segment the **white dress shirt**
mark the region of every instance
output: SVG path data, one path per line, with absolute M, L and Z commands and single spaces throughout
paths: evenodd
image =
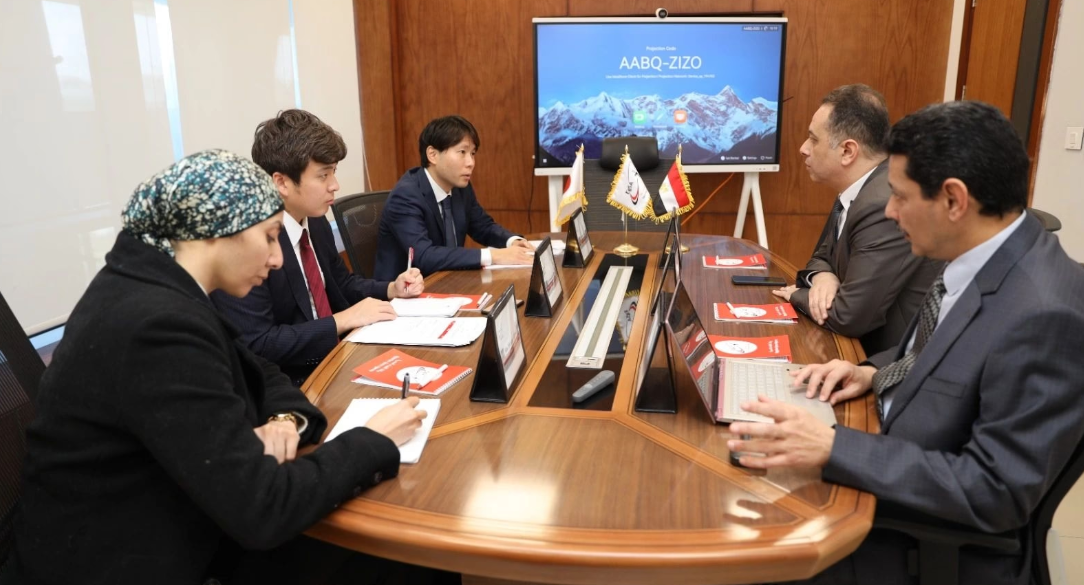
M 837 233 L 836 235 L 837 239 L 841 236 L 849 208 L 856 198 L 867 180 L 872 173 L 878 167 L 874 167 L 839 194 L 838 198 L 842 205 L 842 209 L 839 215 L 836 227 Z M 812 279 L 821 271 L 817 271 L 806 274 L 806 282 L 807 286 L 812 287 Z
M 1001 246 L 1018 228 L 1022 224 L 1026 213 L 1022 213 L 1015 221 L 992 237 L 956 258 L 945 267 L 943 278 L 946 292 L 942 300 L 938 316 L 937 327 L 941 324 L 950 311 L 977 274 Z M 883 412 L 886 418 L 891 404 L 894 388 L 890 388 L 882 394 Z M 907 343 L 906 351 L 911 351 L 917 335 L 917 327 Z
M 423 169 L 435 195 L 438 211 L 443 219 L 443 209 L 441 204 L 444 199 L 451 196 L 451 194 L 443 190 L 428 171 L 428 169 Z M 490 266 L 492 263 L 491 248 L 485 248 L 481 250 L 481 266 Z M 513 242 L 520 239 L 525 239 L 518 236 L 511 236 L 506 243 L 506 247 L 510 246 Z M 443 242 L 437 244 L 443 246 Z
M 293 252 L 301 269 L 301 273 L 306 286 L 312 314 L 315 317 L 317 313 L 309 284 L 305 273 L 300 251 L 300 243 L 303 230 L 304 230 L 310 247 L 313 251 L 315 257 L 315 250 L 312 245 L 311 236 L 308 231 L 308 217 L 304 218 L 302 222 L 298 223 L 288 212 L 283 214 L 284 216 L 283 224 L 291 244 Z M 321 277 L 321 287 L 326 281 L 318 262 L 317 267 Z

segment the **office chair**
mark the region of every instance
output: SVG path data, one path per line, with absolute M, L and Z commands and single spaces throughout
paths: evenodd
M 888 504 L 879 502 L 873 528 L 890 530 L 907 534 L 918 541 L 918 568 L 920 585 L 954 585 L 958 583 L 958 563 L 960 546 L 971 546 L 1008 554 L 1017 553 L 1021 548 L 1020 535 L 1026 535 L 1033 547 L 1031 566 L 1032 582 L 1038 585 L 1051 585 L 1051 575 L 1047 553 L 1047 542 L 1054 514 L 1065 496 L 1084 473 L 1084 441 L 1077 446 L 1066 465 L 1039 503 L 1028 524 L 1022 529 L 995 535 L 981 533 L 969 528 L 940 520 Z
M 1044 229 L 1049 232 L 1055 232 L 1061 229 L 1062 225 L 1059 219 L 1054 215 L 1044 211 L 1033 208 L 1027 208 L 1026 211 L 1036 217 L 1041 223 Z
M 607 138 L 603 141 L 600 159 L 588 159 L 584 161 L 584 180 L 588 204 L 587 211 L 584 216 L 589 231 L 621 231 L 623 212 L 609 205 L 606 200 L 626 145 L 637 169 L 651 194 L 655 211 L 660 215 L 665 212 L 657 193 L 673 162 L 672 158 L 660 160 L 656 138 L 651 136 L 645 137 L 634 136 L 619 138 Z M 628 218 L 628 231 L 667 231 L 667 224 L 655 224 L 651 219 L 635 220 Z
M 365 278 L 371 278 L 374 268 L 380 219 L 385 203 L 390 191 L 374 191 L 347 196 L 336 200 L 332 207 L 344 246 L 354 273 Z
M 25 431 L 34 414 L 33 402 L 36 398 L 38 385 L 45 367 L 2 295 L 0 295 L 0 574 L 3 570 L 13 545 L 13 514 L 19 495 L 22 465 L 25 452 Z

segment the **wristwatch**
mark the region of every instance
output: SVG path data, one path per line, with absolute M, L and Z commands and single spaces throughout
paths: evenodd
M 292 413 L 286 412 L 288 413 L 281 413 L 273 415 L 268 418 L 267 422 L 279 422 L 286 421 L 290 422 L 294 424 L 296 428 L 300 426 L 300 423 L 297 417 Z

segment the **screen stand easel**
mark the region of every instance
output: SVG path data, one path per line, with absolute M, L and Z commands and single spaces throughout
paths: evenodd
M 748 209 L 748 205 L 751 195 L 753 201 L 754 213 L 759 245 L 768 250 L 768 244 L 766 234 L 764 213 L 758 172 L 745 172 L 743 184 L 734 233 L 734 238 L 741 238 Z
M 560 204 L 564 191 L 564 182 L 566 175 L 549 175 L 548 180 L 548 184 L 550 223 L 550 232 L 561 232 L 561 226 L 557 223 L 556 219 Z

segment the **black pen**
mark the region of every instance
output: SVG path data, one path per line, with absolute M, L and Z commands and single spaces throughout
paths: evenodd
M 409 388 L 410 382 L 410 377 L 409 373 L 405 373 L 404 375 L 402 389 L 402 399 L 406 399 Z

